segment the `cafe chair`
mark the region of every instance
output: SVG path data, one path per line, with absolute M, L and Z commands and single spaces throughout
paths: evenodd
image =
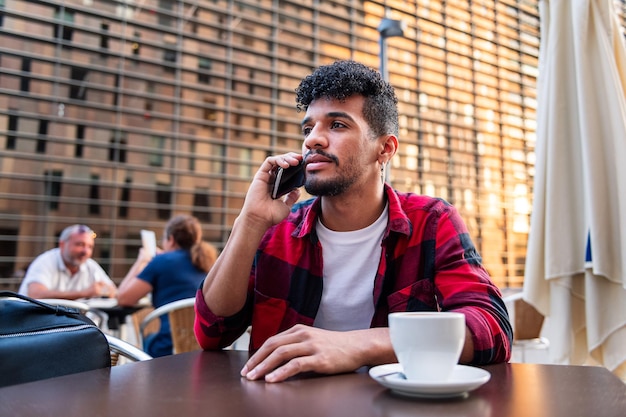
M 541 336 L 541 329 L 543 324 L 544 318 L 535 308 L 523 300 L 523 295 L 521 289 L 507 289 L 503 291 L 503 299 L 508 309 L 513 327 L 514 333 L 512 362 L 531 362 L 548 363 L 548 352 L 550 344 L 548 339 Z
M 154 307 L 151 306 L 147 306 L 143 308 L 130 315 L 130 321 L 133 327 L 134 333 L 134 344 L 142 348 L 142 338 L 140 334 L 141 330 L 140 329 L 141 324 L 147 315 L 154 311 Z M 157 332 L 160 324 L 158 320 L 153 320 L 144 330 L 144 337 Z
M 123 340 L 111 335 L 105 334 L 111 354 L 111 366 L 115 366 L 119 364 L 119 358 L 121 356 L 133 362 L 149 360 L 153 358 L 150 355 L 133 345 Z
M 173 353 L 175 354 L 197 350 L 201 349 L 197 341 L 193 330 L 195 315 L 194 307 L 195 297 L 192 297 L 172 302 L 155 309 L 146 316 L 141 322 L 139 332 L 143 347 L 143 343 L 148 333 L 148 327 L 157 319 L 166 314 L 168 315 L 173 346 Z

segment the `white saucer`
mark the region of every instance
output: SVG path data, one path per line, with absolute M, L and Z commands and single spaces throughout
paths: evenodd
M 368 371 L 371 377 L 382 385 L 401 395 L 413 397 L 428 398 L 443 398 L 465 396 L 469 392 L 479 387 L 489 381 L 491 375 L 488 371 L 474 367 L 461 365 L 457 365 L 450 380 L 443 382 L 409 381 L 405 379 L 402 373 L 402 368 L 400 364 L 396 363 L 373 367 Z

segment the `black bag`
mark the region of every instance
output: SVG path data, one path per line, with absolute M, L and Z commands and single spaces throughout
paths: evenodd
M 0 387 L 111 366 L 110 350 L 106 337 L 98 327 L 91 320 L 74 308 L 55 306 L 9 291 L 0 291 Z

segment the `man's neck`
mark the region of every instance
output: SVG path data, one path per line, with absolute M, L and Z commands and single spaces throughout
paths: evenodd
M 80 267 L 78 266 L 68 265 L 66 262 L 65 265 L 67 269 L 71 274 L 72 276 L 76 274 L 79 271 Z
M 379 218 L 385 207 L 386 203 L 386 197 L 383 186 L 377 188 L 376 193 L 366 193 L 365 195 L 358 193 L 349 193 L 334 197 L 322 196 L 321 207 L 321 221 L 328 229 L 336 231 L 350 231 L 362 229 L 372 224 Z

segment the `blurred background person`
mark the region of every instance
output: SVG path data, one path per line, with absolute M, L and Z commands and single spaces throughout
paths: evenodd
M 76 224 L 66 227 L 60 234 L 57 248 L 51 249 L 41 254 L 35 258 L 28 268 L 19 289 L 19 293 L 37 299 L 47 298 L 68 299 L 72 300 L 84 298 L 103 297 L 114 297 L 116 293 L 116 286 L 104 270 L 92 257 L 96 234 L 92 229 L 85 225 Z
M 145 249 L 141 248 L 137 259 L 119 286 L 117 296 L 119 305 L 130 306 L 137 304 L 140 299 L 151 293 L 152 304 L 156 308 L 174 301 L 195 296 L 197 289 L 217 258 L 217 251 L 215 247 L 206 242 L 202 241 L 202 231 L 200 223 L 195 217 L 187 215 L 179 215 L 170 219 L 166 225 L 162 242 L 162 250 L 157 247 L 157 255 L 152 259 Z M 172 344 L 168 317 L 164 314 L 161 318 L 160 330 L 156 333 L 149 335 L 146 339 L 143 347 L 145 351 L 154 357 L 172 354 Z

